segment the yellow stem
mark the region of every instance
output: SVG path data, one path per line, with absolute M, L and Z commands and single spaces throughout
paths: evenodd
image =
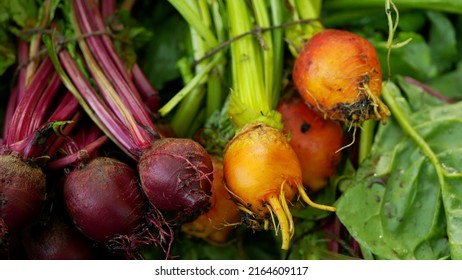
M 286 200 L 284 189 L 284 186 L 286 182 L 285 179 L 283 183 L 281 186 L 280 197 L 280 201 L 283 209 L 286 215 L 289 222 L 289 228 L 290 236 L 292 237 L 294 233 L 294 225 L 293 218 Z
M 284 250 L 288 250 L 290 242 L 291 236 L 288 218 L 277 196 L 271 195 L 268 201 L 268 202 L 272 209 L 272 210 L 278 219 L 282 235 L 282 244 L 281 248 Z
M 336 211 L 336 208 L 332 206 L 322 205 L 323 204 L 318 204 L 312 201 L 308 196 L 302 184 L 299 184 L 297 185 L 299 193 L 301 197 L 306 203 L 312 207 L 317 209 L 329 211 L 334 212 Z

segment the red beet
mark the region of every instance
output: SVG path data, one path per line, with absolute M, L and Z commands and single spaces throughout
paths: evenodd
M 99 157 L 92 160 L 81 168 L 75 170 L 69 173 L 65 180 L 63 193 L 67 209 L 75 224 L 85 235 L 94 240 L 105 244 L 115 237 L 121 235 L 129 235 L 133 233 L 142 220 L 143 214 L 143 205 L 144 201 L 139 189 L 137 175 L 134 169 L 122 162 L 111 158 Z
M 213 178 L 213 167 L 211 159 L 204 148 L 196 142 L 191 140 L 178 138 L 164 138 L 154 142 L 152 146 L 144 151 L 138 163 L 138 168 L 142 187 L 150 202 L 161 210 L 178 212 L 181 214 L 185 214 L 191 218 L 195 216 L 208 207 L 210 198 L 211 187 Z
M 46 177 L 40 168 L 32 166 L 16 156 L 10 155 L 0 155 L 0 241 L 7 232 L 13 233 L 19 231 L 32 221 L 39 211 L 42 204 L 45 199 L 46 183 Z
M 178 216 L 188 216 L 193 213 L 206 211 L 209 201 L 213 170 L 211 161 L 208 155 L 200 145 L 189 139 L 180 139 L 165 138 L 164 134 L 158 130 L 145 106 L 146 99 L 137 91 L 124 66 L 123 61 L 118 55 L 110 36 L 83 36 L 85 34 L 96 32 L 105 27 L 103 18 L 99 9 L 99 1 L 72 1 L 72 12 L 75 19 L 72 23 L 77 36 L 82 35 L 85 39 L 78 42 L 85 62 L 93 79 L 89 80 L 68 50 L 62 49 L 57 54 L 51 46 L 53 42 L 47 41 L 50 57 L 69 91 L 78 99 L 84 110 L 98 125 L 103 132 L 127 155 L 139 163 L 139 175 L 144 190 L 152 205 L 159 210 L 172 211 L 179 211 Z
M 44 226 L 38 225 L 32 228 L 26 232 L 23 239 L 23 243 L 28 259 L 51 260 L 73 260 L 94 259 L 97 257 L 97 253 L 92 241 L 87 238 L 79 231 L 75 227 L 69 219 L 63 215 L 54 214 Z

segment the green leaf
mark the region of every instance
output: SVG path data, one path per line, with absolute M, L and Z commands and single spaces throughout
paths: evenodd
M 138 13 L 132 16 L 140 19 L 140 23 L 147 29 L 152 32 L 152 40 L 145 44 L 138 54 L 142 59 L 138 60 L 147 77 L 156 89 L 162 90 L 167 83 L 180 78 L 180 73 L 177 67 L 177 62 L 185 53 L 186 46 L 184 44 L 184 38 L 189 35 L 189 28 L 185 20 L 176 11 L 171 4 L 166 1 L 146 1 L 141 3 Z
M 460 90 L 462 87 L 462 79 L 459 77 L 462 77 L 462 61 L 458 63 L 458 64 L 455 70 L 446 73 L 438 76 L 428 82 L 428 85 L 439 92 L 448 97 L 461 99 L 462 95 L 461 96 Z
M 213 245 L 201 239 L 193 238 L 178 234 L 173 245 L 172 251 L 172 255 L 177 256 L 181 259 L 186 260 L 230 260 L 247 259 L 251 260 L 268 259 L 279 259 L 281 253 L 279 249 L 280 245 L 275 239 L 274 231 L 259 231 L 255 232 L 244 227 L 236 229 L 236 237 L 227 243 L 220 245 Z
M 6 30 L 2 29 L 1 24 L 0 25 L 0 76 L 3 75 L 6 70 L 12 65 L 16 62 L 16 50 L 11 37 L 10 34 L 8 34 Z
M 419 146 L 409 138 L 392 117 L 387 124 L 379 128 L 370 155 L 359 167 L 348 189 L 342 194 L 337 203 L 337 215 L 353 236 L 363 247 L 371 251 L 378 259 L 436 259 L 447 258 L 458 259 L 462 258 L 462 212 L 462 192 L 459 187 L 462 182 L 461 169 L 462 171 L 462 144 L 460 140 L 462 136 L 462 103 L 428 108 L 407 116 L 409 121 L 438 158 L 441 166 L 434 166 L 424 154 Z M 445 178 L 442 185 L 437 173 L 441 167 Z
M 451 68 L 454 64 L 457 58 L 457 51 L 456 36 L 454 27 L 451 22 L 445 14 L 438 12 L 432 11 L 428 11 L 426 14 L 430 20 L 431 24 L 429 35 L 429 44 L 434 65 L 437 67 L 440 73 L 445 71 Z
M 9 14 L 10 12 L 10 17 L 14 20 L 16 24 L 23 28 L 31 28 L 35 27 L 35 24 L 38 17 L 38 9 L 37 4 L 35 0 L 7 0 L 7 3 L 4 5 L 8 7 Z
M 462 2 L 457 0 L 395 0 L 393 1 L 398 8 L 403 9 L 407 8 L 410 9 L 422 9 L 435 10 L 447 12 L 452 13 L 462 13 Z M 348 9 L 353 10 L 364 9 L 374 7 L 384 7 L 384 0 L 366 0 L 368 1 L 360 0 L 330 0 L 325 2 L 325 7 L 332 10 L 337 9 Z
M 399 29 L 403 31 L 410 32 L 418 32 L 422 29 L 426 22 L 426 18 L 423 12 L 412 10 L 413 11 L 405 10 L 402 12 L 400 12 L 399 25 Z
M 409 102 L 408 104 L 412 109 L 412 111 L 417 111 L 446 104 L 445 102 L 433 96 L 427 92 L 421 87 L 408 83 L 403 77 L 399 76 L 397 78 L 397 82 Z

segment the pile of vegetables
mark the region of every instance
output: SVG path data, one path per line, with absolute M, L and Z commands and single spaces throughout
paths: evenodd
M 185 0 L 153 1 L 78 0 L 0 1 L 0 122 L 2 126 L 0 142 L 0 259 L 462 259 L 460 220 L 462 165 L 459 152 L 460 78 L 462 5 L 449 0 L 429 1 L 397 0 L 358 1 L 352 0 L 273 1 Z

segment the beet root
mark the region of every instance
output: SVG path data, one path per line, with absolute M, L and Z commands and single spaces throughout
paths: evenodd
M 65 204 L 68 211 L 76 226 L 87 236 L 91 239 L 103 243 L 108 243 L 110 240 L 119 235 L 129 235 L 133 233 L 142 220 L 143 214 L 143 207 L 144 201 L 138 185 L 137 175 L 134 169 L 122 162 L 111 158 L 99 157 L 92 160 L 81 168 L 74 170 L 68 174 L 65 180 L 63 192 Z
M 142 187 L 149 201 L 157 208 L 164 211 L 178 212 L 178 216 L 184 216 L 192 218 L 206 211 L 210 204 L 210 195 L 213 178 L 213 166 L 210 157 L 204 148 L 198 143 L 190 139 L 176 138 L 164 138 L 154 142 L 152 146 L 144 151 L 139 161 L 138 168 Z
M 96 259 L 98 255 L 92 241 L 84 236 L 81 232 L 76 229 L 71 220 L 66 216 L 55 213 L 45 225 L 37 225 L 33 227 L 24 234 L 23 243 L 28 259 L 47 260 L 73 260 Z
M 29 224 L 38 213 L 45 199 L 46 193 L 46 176 L 39 167 L 34 167 L 18 157 L 11 155 L 0 155 L 0 240 L 7 232 L 12 233 L 22 230 L 25 226 Z

